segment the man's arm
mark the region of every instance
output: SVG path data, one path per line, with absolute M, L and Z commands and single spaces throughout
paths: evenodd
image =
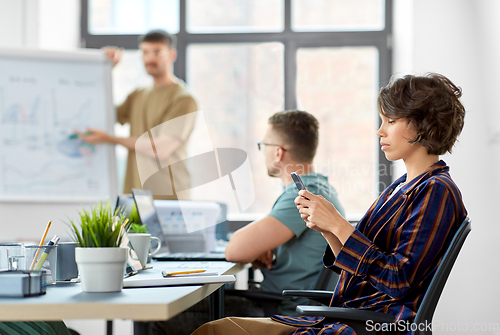
M 131 151 L 135 151 L 135 143 L 138 138 L 136 137 L 130 137 L 126 138 L 118 137 L 111 135 L 104 131 L 99 129 L 89 129 L 84 133 L 76 132 L 80 139 L 91 144 L 108 143 L 114 144 L 118 144 L 122 145 Z
M 227 261 L 246 263 L 252 262 L 265 253 L 285 243 L 295 236 L 294 232 L 274 217 L 268 216 L 244 227 L 235 232 L 231 237 L 225 252 Z
M 144 141 L 138 145 L 136 145 L 138 137 L 119 137 L 111 135 L 104 131 L 99 129 L 87 129 L 86 133 L 77 132 L 80 139 L 91 144 L 108 143 L 122 145 L 132 152 L 136 151 L 150 156 L 152 152 L 151 149 L 152 145 L 150 140 Z M 181 144 L 180 140 L 171 136 L 159 136 L 155 142 L 155 147 L 160 147 L 163 149 L 157 154 L 160 160 L 168 158 Z

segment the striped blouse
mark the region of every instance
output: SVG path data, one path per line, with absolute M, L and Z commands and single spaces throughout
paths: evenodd
M 422 174 L 397 190 L 397 186 L 406 180 L 405 174 L 387 188 L 371 206 L 343 247 L 336 258 L 328 246 L 322 260 L 325 266 L 336 272 L 340 272 L 340 277 L 329 306 L 363 309 L 394 314 L 397 321 L 412 321 L 436 270 L 457 229 L 467 215 L 460 191 L 449 175 L 449 168 L 442 160 L 430 167 Z M 353 334 L 353 329 L 344 324 L 332 323 L 321 317 L 291 317 L 274 315 L 271 319 L 284 323 L 301 327 L 294 334 L 322 334 L 326 335 L 339 334 Z M 394 190 L 398 193 L 391 197 Z

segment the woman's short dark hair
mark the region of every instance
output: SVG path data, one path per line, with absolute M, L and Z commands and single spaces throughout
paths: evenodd
M 176 37 L 161 29 L 157 29 L 155 30 L 150 31 L 147 33 L 139 37 L 139 44 L 143 42 L 161 42 L 165 44 L 171 49 L 175 49 L 176 45 Z
M 417 143 L 426 147 L 430 155 L 441 155 L 447 152 L 451 152 L 456 141 L 464 126 L 465 109 L 459 99 L 462 95 L 462 90 L 442 74 L 429 73 L 423 76 L 408 75 L 392 81 L 386 86 L 381 89 L 378 98 L 378 108 L 380 113 L 387 118 L 406 118 L 411 126 L 416 130 L 416 137 L 409 143 Z
M 319 140 L 319 124 L 316 118 L 308 112 L 296 110 L 289 111 L 284 111 L 276 113 L 269 118 L 268 122 L 276 133 L 284 142 L 283 146 L 290 154 L 293 159 L 297 162 L 303 162 L 308 163 L 312 162 L 315 156 Z

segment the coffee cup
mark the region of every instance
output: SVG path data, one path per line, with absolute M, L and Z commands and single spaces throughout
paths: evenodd
M 143 268 L 147 266 L 148 257 L 154 255 L 160 250 L 161 246 L 161 240 L 158 238 L 146 233 L 132 233 L 127 235 L 131 245 L 137 255 L 137 258 L 131 254 L 130 256 L 134 259 L 139 260 Z M 153 240 L 157 240 L 157 246 L 155 250 L 150 253 L 150 245 Z

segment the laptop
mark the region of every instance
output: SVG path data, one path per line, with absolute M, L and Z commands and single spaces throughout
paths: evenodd
M 132 195 L 133 194 L 122 194 L 117 196 L 117 200 L 115 206 L 115 212 L 117 208 L 121 208 L 126 218 L 130 218 L 130 217 L 134 203 L 134 199 Z
M 153 236 L 159 237 L 166 246 L 166 240 L 162 230 L 154 200 L 151 190 L 132 189 L 132 192 L 142 224 L 147 225 L 150 232 Z M 165 252 L 154 255 L 152 258 L 158 261 L 225 261 L 225 254 L 221 252 Z
M 157 211 L 153 201 L 153 196 L 150 190 L 132 189 L 132 193 L 137 210 L 141 223 L 147 227 L 150 234 L 157 237 L 162 241 L 162 245 L 166 245 L 165 235 L 163 233 Z
M 126 266 L 125 277 L 131 276 L 135 274 L 143 269 L 141 263 L 138 261 L 137 256 L 130 243 L 127 232 L 124 232 L 122 239 L 121 247 L 127 247 L 129 250 L 127 257 L 127 262 Z M 134 204 L 134 200 L 131 194 L 118 195 L 115 207 L 115 212 L 118 208 L 122 209 L 126 218 L 129 218 Z
M 214 252 L 175 252 L 173 253 L 167 252 L 154 255 L 153 258 L 158 261 L 225 261 L 225 254 L 221 252 L 222 253 Z

